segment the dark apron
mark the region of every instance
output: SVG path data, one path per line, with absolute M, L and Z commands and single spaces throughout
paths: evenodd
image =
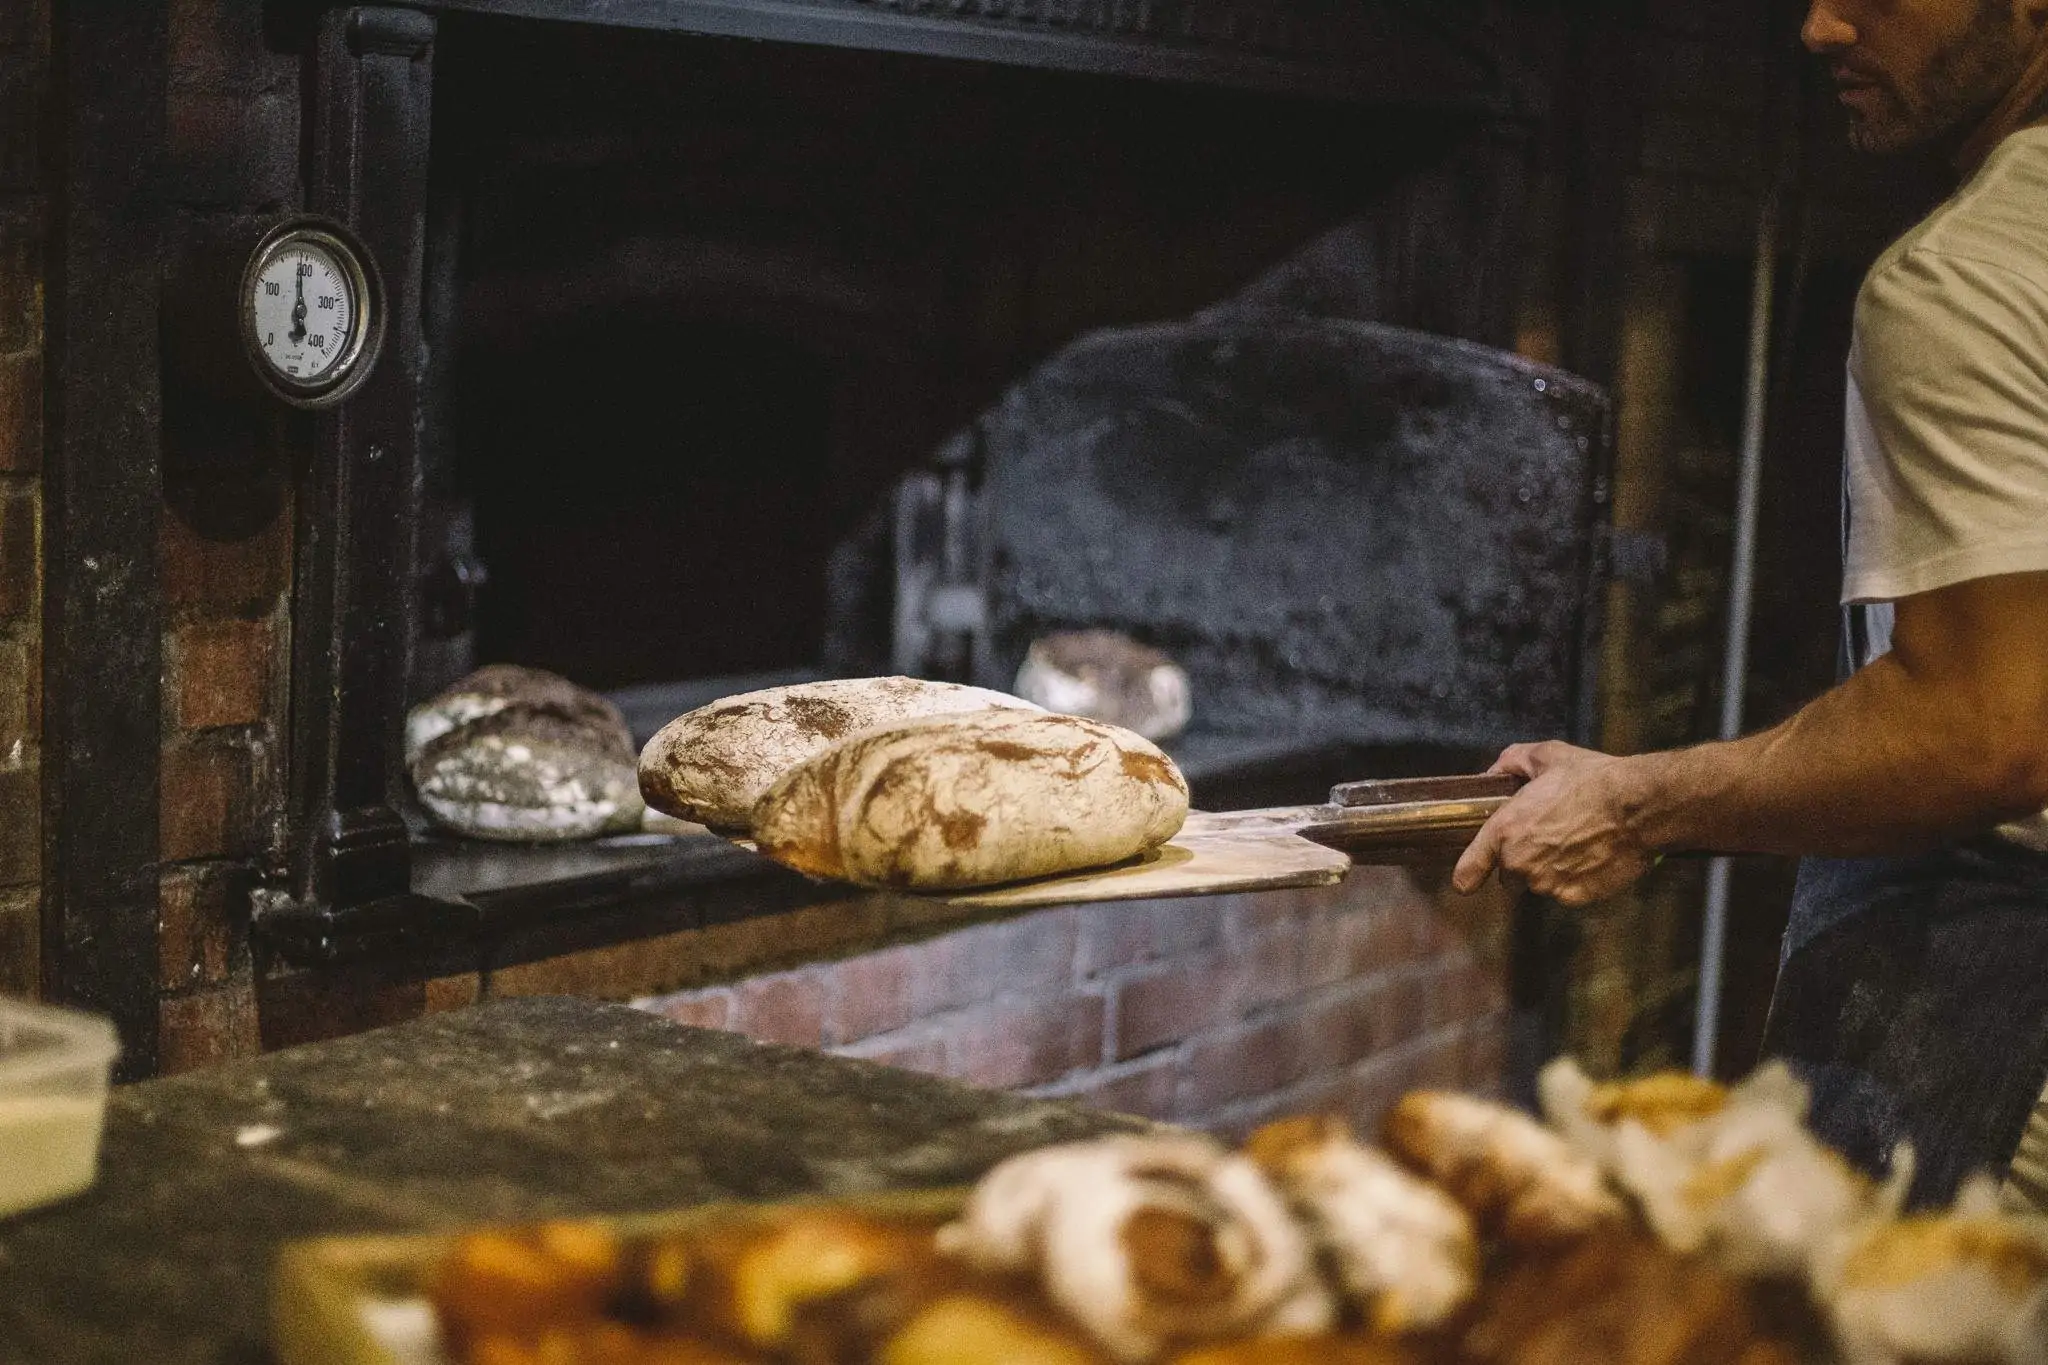
M 1911 1141 L 1919 1163 L 1911 1197 L 1916 1205 L 1948 1202 L 1963 1179 L 1977 1170 L 2003 1175 L 2048 1077 L 2048 857 L 1987 835 L 1914 856 L 1856 860 L 1807 859 L 1801 865 L 1764 1043 L 1764 1056 L 1786 1058 L 1813 1088 L 1812 1126 L 1816 1134 L 1873 1174 L 1886 1169 L 1895 1142 Z M 1845 623 L 1845 664 L 1868 662 L 1869 622 L 1855 609 Z

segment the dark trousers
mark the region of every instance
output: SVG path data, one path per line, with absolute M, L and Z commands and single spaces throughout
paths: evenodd
M 1812 1126 L 1819 1136 L 1872 1173 L 1883 1170 L 1898 1139 L 1911 1141 L 1919 1161 L 1913 1203 L 1945 1203 L 1973 1170 L 2002 1174 L 2048 1078 L 2048 857 L 1988 837 L 1913 857 L 1858 860 L 1808 860 L 1802 864 L 1765 1040 L 1764 1056 L 1786 1058 L 1813 1088 Z

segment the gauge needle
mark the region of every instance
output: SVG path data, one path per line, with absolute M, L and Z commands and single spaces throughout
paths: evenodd
M 304 275 L 295 275 L 297 293 L 292 315 L 293 327 L 288 337 L 295 342 L 302 341 L 306 335 L 304 323 L 307 311 L 304 295 Z

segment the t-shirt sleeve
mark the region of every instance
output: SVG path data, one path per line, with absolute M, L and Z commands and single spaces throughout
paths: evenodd
M 1846 602 L 1889 601 L 1980 577 L 2048 569 L 2048 289 L 2005 266 L 1922 248 L 1909 251 L 1870 278 L 1859 301 L 1852 381 L 1848 474 L 1851 515 L 1844 588 Z

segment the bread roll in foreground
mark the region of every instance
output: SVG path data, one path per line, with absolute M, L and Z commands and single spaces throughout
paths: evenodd
M 646 804 L 659 811 L 729 832 L 748 831 L 753 809 L 770 786 L 790 769 L 856 732 L 929 716 L 1007 708 L 1036 712 L 1035 705 L 1007 694 L 961 685 L 896 676 L 781 686 L 728 697 L 675 718 L 651 739 L 639 757 L 639 782 Z
M 1534 1119 L 1508 1107 L 1463 1094 L 1413 1090 L 1391 1109 L 1383 1122 L 1382 1138 L 1388 1152 L 1439 1185 L 1471 1215 L 1482 1231 L 1515 1245 L 1573 1240 L 1594 1229 L 1626 1219 L 1626 1207 L 1608 1188 L 1598 1165 Z
M 1075 717 L 998 709 L 919 721 L 853 736 L 794 769 L 773 785 L 753 813 L 754 838 L 765 855 L 807 874 L 874 887 L 942 891 L 988 886 L 1115 864 L 1161 845 L 1180 830 L 1188 810 L 1188 788 L 1177 768 L 1158 748 L 1130 731 Z

